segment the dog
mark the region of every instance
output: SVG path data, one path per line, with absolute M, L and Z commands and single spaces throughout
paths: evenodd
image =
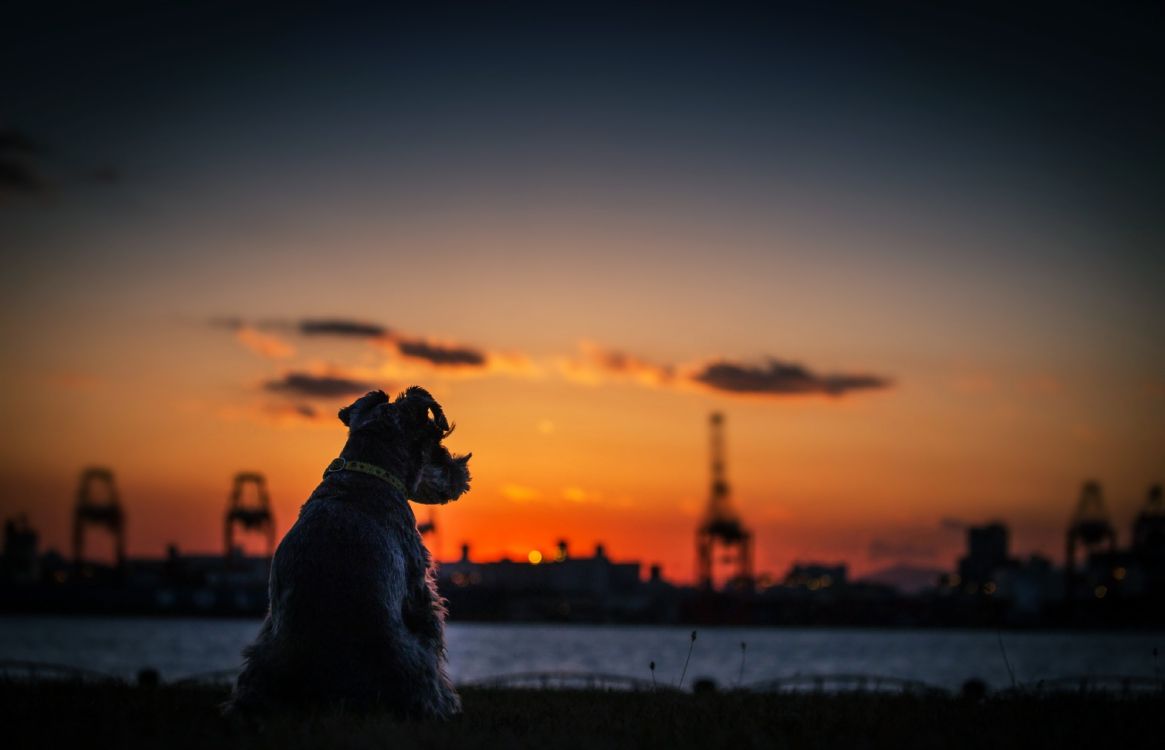
M 274 553 L 269 580 L 269 611 L 255 641 L 243 651 L 244 665 L 224 710 L 233 715 L 256 715 L 275 710 L 301 710 L 332 706 L 355 711 L 385 710 L 405 718 L 446 718 L 460 712 L 460 699 L 447 674 L 444 635 L 445 605 L 437 590 L 434 570 L 408 501 L 440 505 L 456 499 L 469 489 L 468 455 L 454 456 L 441 443 L 453 431 L 437 401 L 422 387 L 413 386 L 392 401 L 381 391 L 372 391 L 338 412 L 349 431 L 347 441 Z

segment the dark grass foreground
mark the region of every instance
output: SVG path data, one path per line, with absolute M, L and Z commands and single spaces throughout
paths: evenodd
M 1165 699 L 1159 696 L 1120 699 L 1093 695 L 1064 695 L 1052 697 L 997 697 L 974 702 L 957 697 L 860 694 L 835 696 L 725 693 L 707 695 L 483 689 L 463 689 L 464 715 L 445 724 L 398 722 L 382 716 L 361 718 L 335 712 L 278 718 L 261 731 L 222 719 L 216 710 L 227 691 L 209 688 L 108 686 L 0 684 L 0 746 L 11 748 L 279 748 L 537 748 L 541 750 L 569 748 L 846 748 L 1060 748 L 1086 746 L 1113 748 L 1160 747 L 1165 733 Z

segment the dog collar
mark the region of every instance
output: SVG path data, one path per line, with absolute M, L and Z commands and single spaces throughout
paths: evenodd
M 324 471 L 324 477 L 331 473 L 347 470 L 368 474 L 384 481 L 391 485 L 407 497 L 408 493 L 405 484 L 394 475 L 380 467 L 366 462 L 351 460 L 339 457 L 332 461 Z

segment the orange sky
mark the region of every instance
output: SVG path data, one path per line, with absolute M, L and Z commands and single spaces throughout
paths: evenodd
M 614 558 L 662 564 L 667 577 L 691 579 L 695 528 L 708 492 L 707 414 L 726 413 L 728 471 L 736 507 L 756 535 L 757 570 L 779 576 L 793 560 L 847 561 L 858 574 L 898 563 L 949 568 L 963 546 L 962 525 L 1000 519 L 1012 526 L 1014 550 L 1060 556 L 1063 532 L 1083 480 L 1100 480 L 1122 540 L 1151 483 L 1165 481 L 1165 273 L 1161 119 L 1144 73 L 1160 55 L 1159 39 L 1131 13 L 994 18 L 971 24 L 965 14 L 811 10 L 632 18 L 623 9 L 603 23 L 543 15 L 427 18 L 369 7 L 367 15 L 166 6 L 124 18 L 86 5 L 68 25 L 30 5 L 0 44 L 4 118 L 0 123 L 0 516 L 26 512 L 48 546 L 65 550 L 78 473 L 91 464 L 112 466 L 128 511 L 131 554 L 159 555 L 171 540 L 187 551 L 217 551 L 231 476 L 243 469 L 266 473 L 282 534 L 344 440 L 335 411 L 362 388 L 429 387 L 458 425 L 451 448 L 472 453 L 473 491 L 439 515 L 441 557 L 468 541 L 479 560 L 549 549 L 562 537 L 581 555 L 603 541 Z M 349 336 L 308 330 L 321 319 L 347 324 Z
M 344 429 L 333 413 L 348 397 L 315 398 L 263 388 L 287 372 L 330 373 L 363 380 L 391 391 L 416 382 L 431 388 L 458 426 L 450 448 L 473 453 L 473 490 L 459 502 L 438 511 L 439 555 L 448 559 L 467 541 L 476 559 L 517 558 L 566 538 L 576 554 L 587 554 L 601 541 L 615 558 L 662 564 L 666 576 L 685 581 L 693 574 L 693 531 L 708 495 L 707 414 L 720 409 L 727 415 L 728 470 L 736 506 L 757 535 L 757 570 L 778 576 L 793 560 L 847 560 L 858 573 L 898 562 L 949 566 L 964 542 L 951 521 L 980 522 L 1001 517 L 1012 525 L 1017 551 L 1059 555 L 1062 529 L 1084 477 L 1099 476 L 1122 532 L 1159 465 L 1161 395 L 1149 381 L 1118 396 L 1091 386 L 1089 371 L 1064 377 L 1024 368 L 975 369 L 957 359 L 918 353 L 864 358 L 864 368 L 893 380 L 889 387 L 841 395 L 733 395 L 660 374 L 660 365 L 642 359 L 617 369 L 604 367 L 601 344 L 564 340 L 560 353 L 508 346 L 501 326 L 484 350 L 501 363 L 475 368 L 439 368 L 374 341 L 305 336 L 268 320 L 233 331 L 211 323 L 211 316 L 111 314 L 94 307 L 89 314 L 44 315 L 40 335 L 15 334 L 19 358 L 4 370 L 8 432 L 3 454 L 3 515 L 26 511 L 49 545 L 65 550 L 77 473 L 88 464 L 112 465 L 128 512 L 130 554 L 157 555 L 172 540 L 188 551 L 215 551 L 221 547 L 221 517 L 234 471 L 259 470 L 267 474 L 280 536 L 343 441 Z M 661 340 L 658 352 L 694 350 L 687 342 Z M 443 340 L 476 347 L 482 342 L 448 335 Z M 316 418 L 293 413 L 300 404 L 316 409 Z M 673 372 L 698 366 L 696 356 Z

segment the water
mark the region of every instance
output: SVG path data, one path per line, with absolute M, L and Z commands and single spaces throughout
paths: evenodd
M 793 675 L 855 673 L 913 679 L 954 690 L 968 677 L 982 677 L 991 687 L 1004 688 L 1011 684 L 995 631 L 822 629 L 701 628 L 695 644 L 686 680 L 709 675 L 725 686 L 738 684 L 742 641 L 747 643 L 743 684 Z M 165 680 L 238 667 L 240 650 L 258 633 L 258 620 L 29 617 L 0 617 L 0 658 L 52 662 L 131 678 L 145 665 L 158 669 Z M 532 671 L 587 671 L 651 679 L 648 662 L 655 661 L 657 681 L 675 685 L 688 652 L 690 627 L 485 624 L 453 623 L 447 629 L 450 673 L 460 683 L 508 673 Z M 1165 649 L 1165 632 L 1003 632 L 1004 651 L 1021 684 L 1067 675 L 1103 675 L 1154 676 L 1153 648 Z

